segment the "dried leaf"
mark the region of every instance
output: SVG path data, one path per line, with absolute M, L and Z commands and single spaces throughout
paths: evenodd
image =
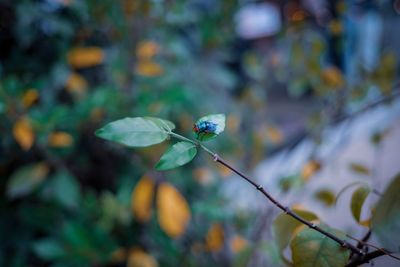
M 35 89 L 29 89 L 28 91 L 24 93 L 22 100 L 22 101 L 24 108 L 28 108 L 32 106 L 39 98 L 39 95 L 37 90 Z
M 48 137 L 48 143 L 50 147 L 55 147 L 59 148 L 71 146 L 74 140 L 72 136 L 69 134 L 65 132 L 52 132 Z
M 338 68 L 334 67 L 329 67 L 325 69 L 324 69 L 322 73 L 322 78 L 326 85 L 333 88 L 339 88 L 344 86 L 345 81 L 341 72 Z
M 134 249 L 129 252 L 127 267 L 158 267 L 158 263 L 154 257 L 147 253 L 139 249 Z
M 134 218 L 140 222 L 147 222 L 151 217 L 152 211 L 152 207 L 154 192 L 154 183 L 151 178 L 145 175 L 140 179 L 132 193 L 131 200 L 131 206 Z
M 13 127 L 13 135 L 18 144 L 20 145 L 22 149 L 26 151 L 30 149 L 32 146 L 34 142 L 35 138 L 35 134 L 31 125 L 31 123 L 28 117 L 21 117 L 20 119 L 16 121 Z
M 237 235 L 236 235 L 231 239 L 230 244 L 231 250 L 235 253 L 237 253 L 241 251 L 247 247 L 248 241 L 241 236 Z
M 68 92 L 72 93 L 73 94 L 79 94 L 77 95 L 83 94 L 85 93 L 88 86 L 88 84 L 85 78 L 81 75 L 77 73 L 72 73 L 67 80 L 65 86 Z
M 139 59 L 143 60 L 146 59 L 150 59 L 156 55 L 159 52 L 160 48 L 158 44 L 152 41 L 144 41 L 140 43 L 139 43 L 136 51 L 136 55 Z
M 224 232 L 223 228 L 221 224 L 216 223 L 211 226 L 206 236 L 206 247 L 209 251 L 216 252 L 220 251 L 223 247 L 224 243 Z
M 272 144 L 278 144 L 282 142 L 284 138 L 282 133 L 278 128 L 274 127 L 267 127 L 266 130 L 266 134 L 269 140 Z
M 81 48 L 77 48 L 73 49 L 67 53 L 67 60 L 70 65 L 75 68 L 83 68 L 92 67 L 102 63 L 104 59 L 104 53 L 102 49 L 98 47 L 79 47 Z
M 142 60 L 144 61 L 139 61 L 136 66 L 136 73 L 142 76 L 146 76 L 151 77 L 160 76 L 164 72 L 163 68 L 159 64 L 149 60 Z
M 191 213 L 187 202 L 183 196 L 178 192 L 176 188 L 169 184 L 164 182 L 160 184 L 157 195 L 157 210 L 158 220 L 161 227 L 166 234 L 173 238 L 177 238 L 183 234 L 187 226 L 191 216 Z
M 315 173 L 321 169 L 321 163 L 315 160 L 309 160 L 303 167 L 301 173 L 304 181 L 308 181 Z

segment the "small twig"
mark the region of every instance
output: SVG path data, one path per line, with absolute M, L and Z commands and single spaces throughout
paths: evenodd
M 362 256 L 366 255 L 363 250 L 359 249 L 350 243 L 345 240 L 343 240 L 332 234 L 326 231 L 315 224 L 308 221 L 303 218 L 295 213 L 288 207 L 286 207 L 279 202 L 274 198 L 264 189 L 262 185 L 257 184 L 244 174 L 230 165 L 216 154 L 213 154 L 214 161 L 215 161 L 221 164 L 240 176 L 241 177 L 256 188 L 259 191 L 276 206 L 290 216 L 296 220 L 309 227 L 317 231 L 336 242 L 343 247 L 347 248 L 356 254 Z
M 393 258 L 399 261 L 400 261 L 400 257 L 395 256 L 389 251 L 383 248 L 380 248 L 372 244 L 366 242 L 365 238 L 362 239 L 364 240 L 360 240 L 351 236 L 347 234 L 346 235 L 347 237 L 356 241 L 360 244 L 364 246 L 368 246 L 374 248 L 378 251 L 382 252 L 383 254 Z M 365 258 L 369 255 L 367 254 L 366 254 Z M 371 231 L 367 232 L 370 233 L 371 233 Z

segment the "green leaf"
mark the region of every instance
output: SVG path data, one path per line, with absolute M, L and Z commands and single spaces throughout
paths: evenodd
M 339 192 L 336 196 L 335 203 L 336 205 L 339 199 L 345 191 L 346 191 L 352 187 L 358 185 L 368 186 L 368 184 L 364 182 L 360 181 L 356 181 L 356 182 L 351 183 L 347 185 L 339 191 Z
M 216 129 L 211 133 L 202 132 L 198 133 L 196 133 L 196 138 L 201 141 L 206 141 L 216 137 L 217 136 L 224 131 L 225 127 L 225 122 L 226 118 L 224 114 L 212 114 L 203 117 L 198 120 L 197 119 L 196 125 L 200 125 L 203 122 L 210 122 L 216 125 Z
M 159 126 L 165 121 L 160 119 L 154 118 L 150 118 L 136 117 L 134 118 L 126 118 L 112 122 L 108 124 L 102 128 L 97 130 L 95 134 L 99 137 L 125 145 L 129 147 L 144 147 L 160 143 L 164 141 L 168 136 L 168 132 L 165 127 Z M 165 122 L 165 125 L 172 126 L 169 123 Z
M 351 203 L 350 205 L 352 214 L 355 220 L 359 223 L 361 223 L 360 218 L 363 205 L 365 201 L 365 200 L 371 191 L 370 187 L 368 186 L 360 186 L 354 191 L 351 199 Z
M 171 131 L 176 128 L 175 127 L 174 123 L 173 123 L 170 121 L 154 117 L 144 117 L 144 119 L 149 120 L 153 122 L 159 127 L 162 129 L 164 129 L 169 132 L 170 131 Z
M 57 240 L 50 238 L 45 238 L 38 241 L 34 242 L 33 246 L 33 250 L 38 257 L 45 260 L 53 260 L 61 257 L 65 255 L 65 252 L 61 244 Z
M 166 170 L 178 167 L 183 165 L 189 162 L 194 158 L 197 153 L 197 149 L 195 145 L 191 143 L 187 142 L 178 142 L 171 147 L 167 152 L 163 154 L 161 158 L 155 167 L 158 170 Z
M 386 249 L 396 252 L 400 252 L 400 238 L 396 238 L 400 236 L 400 174 L 397 174 L 393 180 L 389 185 L 381 198 L 378 202 L 372 216 L 372 227 L 374 231 Z
M 37 164 L 32 164 L 22 167 L 12 174 L 10 179 L 7 184 L 7 196 L 13 199 L 27 195 L 37 188 L 45 179 L 49 170 L 48 166 L 44 163 L 35 163 Z
M 342 248 L 339 244 L 318 232 L 310 228 L 306 228 L 299 232 L 294 238 L 291 243 L 292 259 L 295 267 L 341 267 L 345 266 L 349 258 L 350 252 L 347 248 Z M 338 231 L 328 227 L 319 225 L 325 230 L 343 239 L 344 235 Z
M 70 208 L 74 208 L 78 207 L 81 198 L 80 189 L 79 183 L 75 179 L 75 178 L 68 173 L 63 172 L 57 174 L 53 179 L 52 188 L 53 190 L 54 198 L 66 207 Z
M 281 251 L 287 247 L 294 233 L 297 228 L 303 225 L 303 224 L 293 218 L 285 213 L 281 213 L 274 221 L 272 227 L 275 239 L 278 244 L 278 246 Z M 313 213 L 309 211 L 297 209 L 292 209 L 296 214 L 309 221 L 318 220 L 318 217 Z
M 361 165 L 363 164 L 355 163 L 351 163 L 350 165 L 350 169 L 355 172 L 359 174 L 366 175 L 370 175 L 370 171 L 368 167 Z

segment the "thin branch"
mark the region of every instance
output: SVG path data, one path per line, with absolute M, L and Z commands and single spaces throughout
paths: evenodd
M 356 241 L 360 244 L 364 246 L 368 246 L 374 248 L 378 251 L 382 252 L 383 254 L 388 256 L 399 261 L 400 261 L 400 257 L 398 257 L 394 255 L 389 251 L 383 248 L 380 248 L 374 245 L 367 242 L 366 241 L 364 237 L 363 240 L 360 240 L 351 236 L 347 234 L 346 235 L 347 237 Z M 370 254 L 366 254 L 365 259 L 366 257 Z M 367 232 L 370 233 L 371 233 L 371 231 Z
M 366 255 L 363 250 L 359 249 L 350 243 L 345 240 L 343 240 L 332 234 L 317 226 L 317 225 L 306 220 L 292 211 L 289 207 L 286 207 L 279 202 L 274 198 L 264 189 L 262 185 L 256 183 L 251 179 L 241 172 L 233 167 L 216 154 L 213 155 L 215 161 L 221 164 L 229 169 L 241 177 L 249 183 L 259 191 L 276 206 L 290 216 L 296 220 L 309 227 L 319 232 L 325 236 L 336 242 L 341 246 L 350 250 L 356 254 L 362 256 Z

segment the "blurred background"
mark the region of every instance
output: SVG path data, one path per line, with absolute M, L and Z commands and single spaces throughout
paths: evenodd
M 156 116 L 176 122 L 178 133 L 194 138 L 191 128 L 198 117 L 213 113 L 226 113 L 227 119 L 226 132 L 209 143 L 210 147 L 238 168 L 251 175 L 284 203 L 313 210 L 327 223 L 360 237 L 368 230 L 362 220 L 354 220 L 349 209 L 350 189 L 335 203 L 336 197 L 342 188 L 355 181 L 366 182 L 379 193 L 400 169 L 397 156 L 400 146 L 399 60 L 400 56 L 400 0 L 287 0 L 283 1 L 147 0 L 0 0 L 0 266 L 50 266 L 54 267 L 83 266 L 126 266 L 130 267 L 185 266 L 284 266 L 284 260 L 272 229 L 273 220 L 280 212 L 239 178 L 216 164 L 206 156 L 201 156 L 188 165 L 171 171 L 155 172 L 153 167 L 168 144 L 133 150 L 94 137 L 94 131 L 111 121 L 125 117 Z M 367 220 L 370 212 L 366 207 L 361 217 Z M 386 266 L 397 263 L 387 259 Z

